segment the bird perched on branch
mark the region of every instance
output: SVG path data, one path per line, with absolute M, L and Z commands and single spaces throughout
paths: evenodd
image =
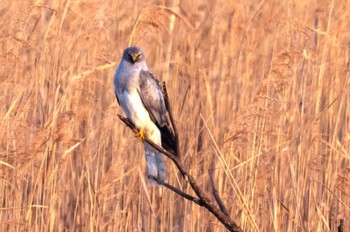
M 134 124 L 139 129 L 139 133 L 135 134 L 142 140 L 146 137 L 156 144 L 162 147 L 172 153 L 177 155 L 177 141 L 172 123 L 169 116 L 169 112 L 164 101 L 164 94 L 158 82 L 148 68 L 142 48 L 136 47 L 127 47 L 124 52 L 121 60 L 114 77 L 114 87 L 116 96 L 119 104 L 126 115 Z M 143 142 L 147 162 L 148 174 L 163 182 L 167 182 L 167 175 L 165 165 L 163 161 L 163 155 L 152 147 L 147 142 Z M 150 179 L 150 182 L 155 181 Z

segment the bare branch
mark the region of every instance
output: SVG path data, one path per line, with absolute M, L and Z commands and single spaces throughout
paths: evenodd
M 176 188 L 171 188 L 172 186 L 158 180 L 157 178 L 151 177 L 154 179 L 160 184 L 168 188 L 189 200 L 192 199 L 192 201 L 201 206 L 204 207 L 212 213 L 229 231 L 242 232 L 242 230 L 229 216 L 224 213 L 214 204 L 211 201 L 199 186 L 193 177 L 189 174 L 187 170 L 180 161 L 177 156 L 169 152 L 163 148 L 152 142 L 146 135 L 145 139 L 144 141 L 151 145 L 155 149 L 171 159 L 178 169 L 184 178 L 190 185 L 193 190 L 196 194 L 198 196 L 199 200 L 187 194 L 185 195 L 181 194 Z M 118 115 L 121 121 L 123 121 L 134 133 L 138 133 L 139 131 L 131 121 L 127 118 Z

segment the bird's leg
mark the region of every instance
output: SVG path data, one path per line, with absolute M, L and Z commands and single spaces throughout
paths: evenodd
M 145 139 L 145 135 L 142 129 L 137 133 L 136 132 L 135 136 L 140 138 L 141 142 L 142 141 Z

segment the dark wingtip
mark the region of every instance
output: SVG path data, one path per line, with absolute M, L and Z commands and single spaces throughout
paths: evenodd
M 177 156 L 179 156 L 178 149 L 178 143 L 177 139 L 171 131 L 166 126 L 161 128 L 160 127 L 161 135 L 161 139 L 162 147 L 171 153 Z

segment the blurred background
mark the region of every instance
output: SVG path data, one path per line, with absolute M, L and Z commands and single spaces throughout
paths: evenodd
M 244 231 L 336 231 L 342 218 L 345 228 L 350 228 L 350 71 L 350 4 L 347 0 L 267 1 L 181 1 L 55 0 L 29 1 L 0 1 L 0 231 L 225 231 L 224 227 L 205 209 L 183 199 L 167 189 L 149 186 L 145 173 L 146 166 L 142 143 L 116 116 L 123 113 L 116 102 L 113 87 L 113 76 L 124 49 L 131 44 L 143 47 L 150 68 L 157 78 L 166 82 L 172 107 L 180 138 L 181 159 L 207 194 L 212 191 L 207 170 L 213 171 L 215 184 L 232 217 Z M 166 158 L 170 184 L 194 195 L 170 161 Z

